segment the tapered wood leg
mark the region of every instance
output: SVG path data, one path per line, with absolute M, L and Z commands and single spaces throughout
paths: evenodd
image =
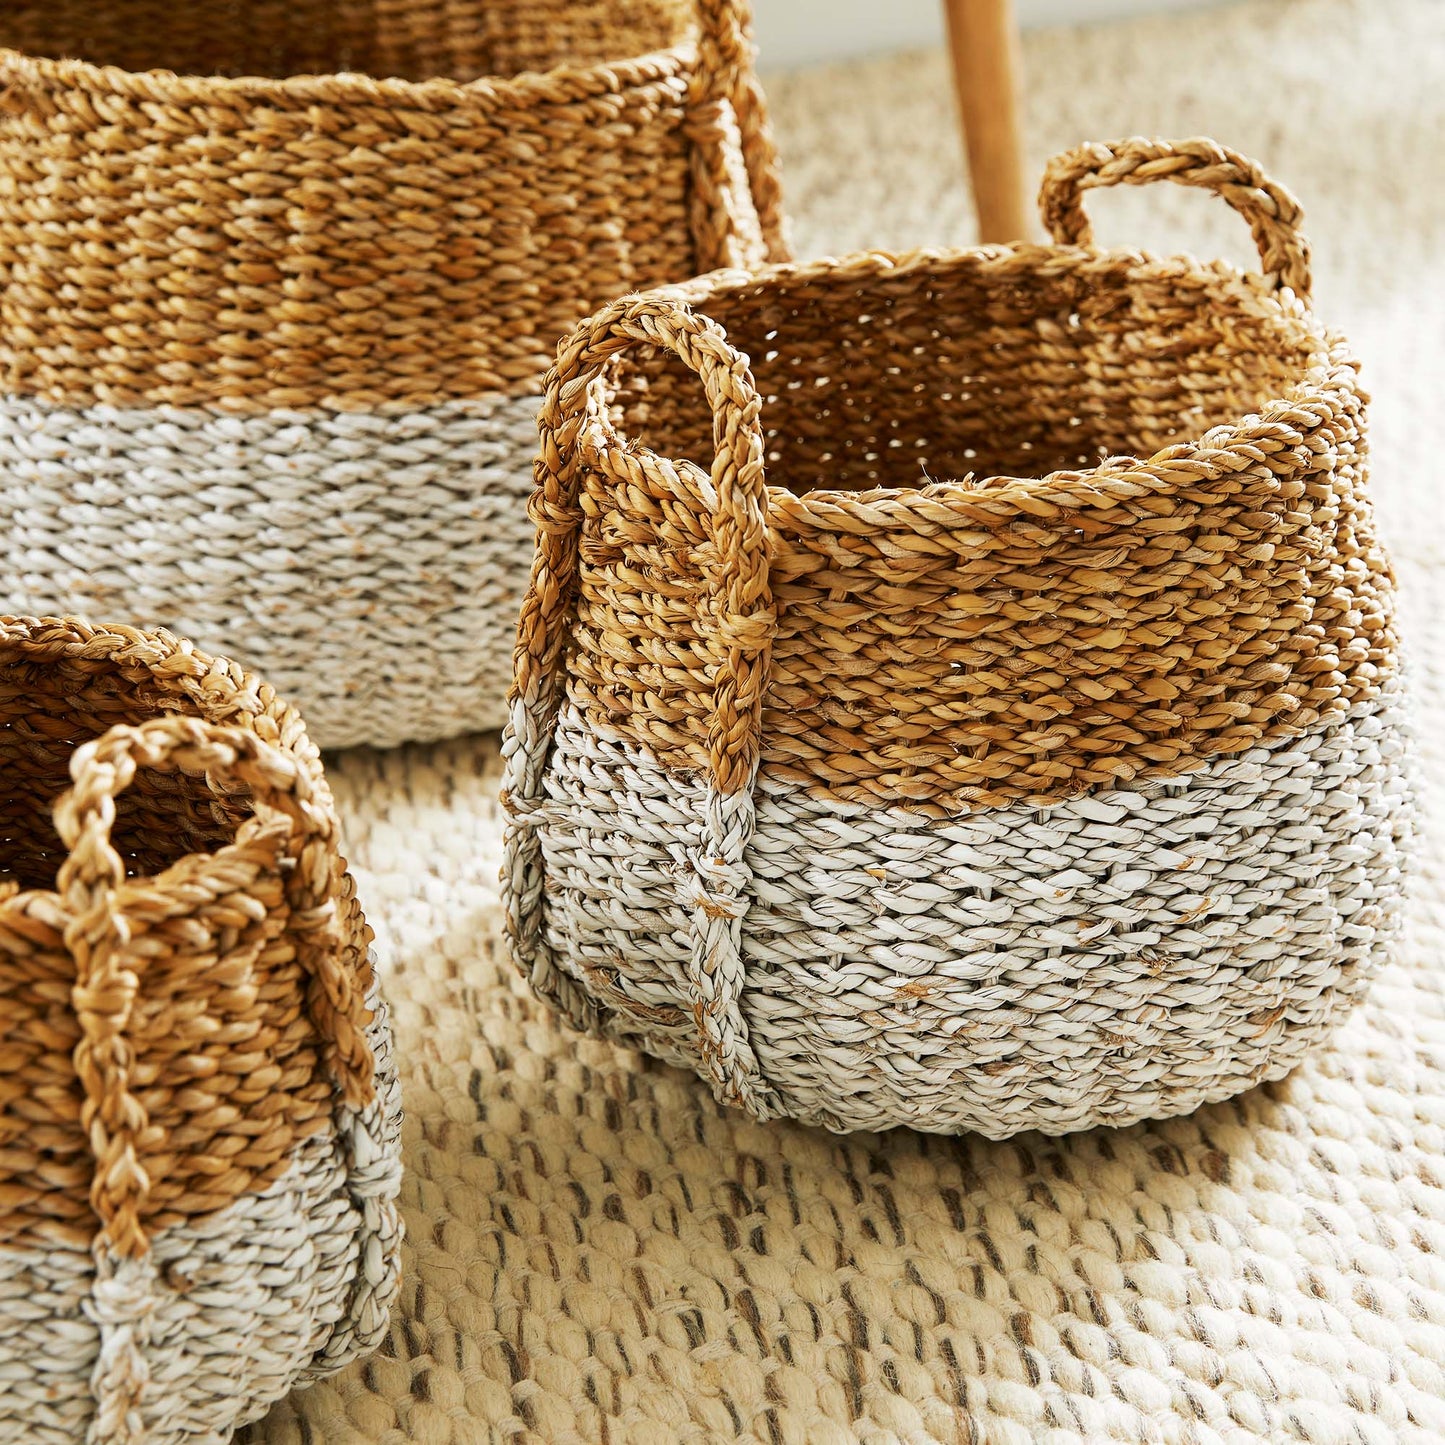
M 1024 195 L 1020 105 L 1020 47 L 1012 0 L 944 0 L 966 153 L 974 191 L 980 238 L 984 242 L 1008 242 L 1026 238 L 1029 230 Z

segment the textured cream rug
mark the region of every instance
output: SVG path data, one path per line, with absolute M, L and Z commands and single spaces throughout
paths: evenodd
M 253 1445 L 464 1445 L 495 1440 L 663 1445 L 679 1442 L 1384 1442 L 1445 1439 L 1445 813 L 1445 408 L 1445 11 L 1437 0 L 1258 0 L 1192 16 L 1029 37 L 1030 143 L 1037 159 L 1084 138 L 1208 133 L 1258 158 L 1303 198 L 1316 247 L 1319 309 L 1354 338 L 1375 391 L 1375 488 L 1401 575 L 1414 656 L 1427 828 L 1408 951 L 1334 1043 L 1286 1082 L 1176 1121 L 1055 1141 L 1028 1135 L 1004 1144 L 894 1134 L 839 1137 L 724 1114 L 694 1078 L 567 1033 L 522 991 L 500 941 L 496 739 L 337 759 L 333 770 L 367 907 L 386 945 L 407 1102 L 406 1279 L 400 1316 L 380 1357 L 286 1403 L 244 1437 Z M 966 241 L 971 230 L 941 56 L 925 56 L 773 80 L 801 252 Z M 1248 258 L 1245 228 L 1216 201 L 1164 187 L 1091 198 L 1103 240 Z

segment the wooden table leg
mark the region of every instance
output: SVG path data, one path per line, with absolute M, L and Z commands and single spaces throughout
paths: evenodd
M 1012 0 L 944 0 L 966 153 L 974 191 L 981 242 L 1006 242 L 1025 239 L 1029 230 L 1024 200 L 1022 143 L 1019 107 L 1020 47 Z

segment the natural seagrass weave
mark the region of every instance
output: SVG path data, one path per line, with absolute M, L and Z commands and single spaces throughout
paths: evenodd
M 1282 1074 L 1343 1014 L 1397 938 L 1408 813 L 1390 574 L 1365 493 L 1364 401 L 1347 345 L 1309 312 L 1309 261 L 1295 202 L 1242 157 L 1205 140 L 1085 146 L 1050 163 L 1040 201 L 1056 244 L 850 259 L 713 277 L 613 303 L 561 345 L 541 419 L 537 555 L 519 629 L 505 780 L 509 929 L 520 966 L 567 1016 L 702 1071 L 724 1101 L 833 1127 L 1060 1131 L 1180 1112 Z M 1264 271 L 1092 248 L 1079 197 L 1087 187 L 1164 178 L 1217 192 L 1249 221 Z
M 335 812 L 315 750 L 294 710 L 254 677 L 167 634 L 65 620 L 0 618 L 0 1276 L 0 1438 L 40 1445 L 163 1445 L 224 1440 L 295 1385 L 327 1375 L 376 1344 L 384 1333 L 399 1271 L 399 1102 L 385 1009 L 375 989 L 368 928 L 337 846 Z
M 440 737 L 502 723 L 511 641 L 533 540 L 525 512 L 542 379 L 561 333 L 621 292 L 784 255 L 776 161 L 753 68 L 748 0 L 421 0 L 302 0 L 292 3 L 23 0 L 0 10 L 0 608 L 114 617 L 166 627 L 259 670 L 300 704 L 322 746 Z

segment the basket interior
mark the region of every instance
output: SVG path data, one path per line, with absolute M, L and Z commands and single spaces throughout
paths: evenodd
M 408 0 L 158 0 L 21 0 L 0 8 L 0 43 L 48 58 L 74 58 L 136 71 L 159 69 L 194 75 L 279 77 L 347 71 L 414 80 L 445 77 L 463 81 L 619 61 L 682 43 L 694 34 L 695 10 L 691 0 Z
M 1055 471 L 1093 468 L 1106 456 L 1146 456 L 1244 416 L 1292 390 L 1314 359 L 1318 340 L 1305 325 L 1260 297 L 1244 279 L 1190 262 L 1069 266 L 1046 250 L 1032 249 L 1037 265 L 1003 264 L 976 254 L 938 266 L 930 275 L 911 268 L 860 279 L 841 265 L 835 276 L 793 275 L 729 288 L 696 307 L 722 325 L 731 343 L 748 356 L 762 399 L 770 482 L 800 493 L 819 488 L 908 488 L 974 476 L 1041 477 Z M 625 435 L 665 455 L 711 464 L 712 424 L 700 382 L 670 355 L 645 350 L 629 352 L 615 367 L 615 417 Z
M 160 688 L 147 670 L 111 660 L 68 657 L 39 645 L 22 651 L 12 646 L 0 650 L 0 763 L 4 784 L 0 792 L 0 886 L 51 889 L 65 853 L 51 823 L 53 804 L 70 783 L 69 764 L 75 749 L 116 724 L 134 725 L 177 709 L 176 693 Z M 141 769 L 118 801 L 112 840 L 132 876 L 152 876 L 190 852 L 212 851 L 230 841 L 247 810 L 243 800 L 228 799 L 221 808 L 205 779 Z

